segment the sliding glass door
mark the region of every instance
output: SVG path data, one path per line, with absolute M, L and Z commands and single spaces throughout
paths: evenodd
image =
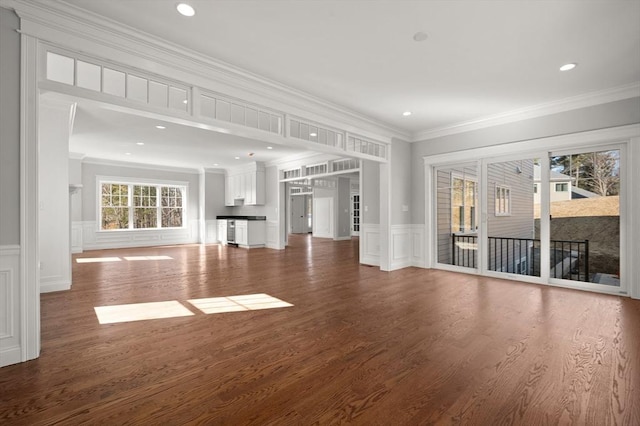
M 620 147 L 610 148 L 552 153 L 549 158 L 550 170 L 550 278 L 555 281 L 571 281 L 596 284 L 600 286 L 612 288 L 620 287 L 621 197 L 622 175 L 621 171 L 623 160 Z
M 529 158 L 492 162 L 488 161 L 486 167 L 486 230 L 487 270 L 512 274 L 541 277 L 540 262 L 541 248 L 539 232 L 540 226 L 540 212 L 541 194 L 537 189 L 540 179 L 540 158 L 530 157 Z
M 534 282 L 614 293 L 626 293 L 626 285 L 621 273 L 624 269 L 625 226 L 624 189 L 625 145 L 610 144 L 598 147 L 557 151 L 531 151 L 527 154 L 478 159 L 474 162 L 433 166 L 431 178 L 434 200 L 432 211 L 433 225 L 433 259 L 438 267 Z
M 478 181 L 479 177 L 477 164 L 460 164 L 437 168 L 434 173 L 436 185 L 436 221 L 437 239 L 436 250 L 437 262 L 443 265 L 474 269 L 478 268 L 478 251 L 479 201 Z

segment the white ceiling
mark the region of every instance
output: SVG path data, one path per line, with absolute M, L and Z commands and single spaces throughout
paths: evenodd
M 255 161 L 267 162 L 281 159 L 301 152 L 300 150 L 282 145 L 277 145 L 191 126 L 162 121 L 102 107 L 98 105 L 80 100 L 77 106 L 72 134 L 69 146 L 70 152 L 81 154 L 87 157 L 117 161 L 195 169 L 229 168 Z M 166 129 L 157 129 L 158 124 Z
M 193 18 L 182 17 L 174 10 L 178 0 L 67 0 L 67 2 L 130 26 L 317 96 L 412 133 L 424 131 L 587 93 L 640 82 L 640 1 L 631 0 L 489 1 L 297 0 L 186 0 L 197 10 Z M 558 72 L 559 65 L 575 61 L 580 65 L 572 72 Z M 419 30 L 429 35 L 427 41 L 415 42 L 412 37 Z M 414 112 L 409 118 L 400 115 L 406 110 Z
M 640 1 L 614 0 L 505 1 L 365 0 L 187 0 L 197 11 L 193 18 L 182 17 L 174 10 L 178 0 L 65 0 L 70 4 L 324 99 L 411 134 L 427 131 L 640 81 Z M 155 120 L 80 104 L 69 150 L 93 157 L 185 167 L 230 167 L 239 163 L 232 157 L 241 156 L 241 162 L 274 160 L 296 153 L 283 145 L 269 152 L 265 143 L 175 124 L 160 132 L 154 128 Z M 579 63 L 574 71 L 559 72 L 559 66 L 569 62 Z M 427 41 L 414 42 L 413 35 L 420 31 L 428 35 Z M 414 113 L 408 117 L 401 116 L 406 109 Z M 141 147 L 134 144 L 139 141 L 146 143 Z

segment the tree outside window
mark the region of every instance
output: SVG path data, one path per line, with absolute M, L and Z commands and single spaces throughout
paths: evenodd
M 153 229 L 164 228 L 178 228 L 183 227 L 184 208 L 183 204 L 185 187 L 160 185 L 116 183 L 112 182 L 101 182 L 100 216 L 101 230 Z

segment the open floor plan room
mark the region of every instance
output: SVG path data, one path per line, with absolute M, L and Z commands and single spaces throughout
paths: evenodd
M 286 250 L 242 249 L 213 244 L 89 251 L 74 256 L 72 290 L 42 294 L 42 351 L 39 359 L 3 368 L 0 375 L 1 424 L 280 424 L 473 424 L 482 425 L 519 424 L 640 425 L 640 300 L 415 267 L 389 272 L 358 264 L 358 240 L 336 241 L 293 235 Z M 122 306 L 112 319 L 101 325 L 97 311 Z M 147 318 L 127 318 L 127 311 L 146 311 Z M 154 304 L 162 304 L 162 311 L 170 317 L 154 317 Z

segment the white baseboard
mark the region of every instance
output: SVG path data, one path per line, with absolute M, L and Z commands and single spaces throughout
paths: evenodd
M 21 313 L 20 294 L 20 263 L 21 249 L 19 245 L 4 245 L 0 247 L 0 367 L 17 363 L 23 361 L 21 346 L 23 340 L 21 336 L 20 317 Z
M 64 280 L 60 280 L 56 281 L 41 281 L 40 288 L 40 293 L 47 293 L 52 292 L 69 290 L 71 287 L 71 282 Z

